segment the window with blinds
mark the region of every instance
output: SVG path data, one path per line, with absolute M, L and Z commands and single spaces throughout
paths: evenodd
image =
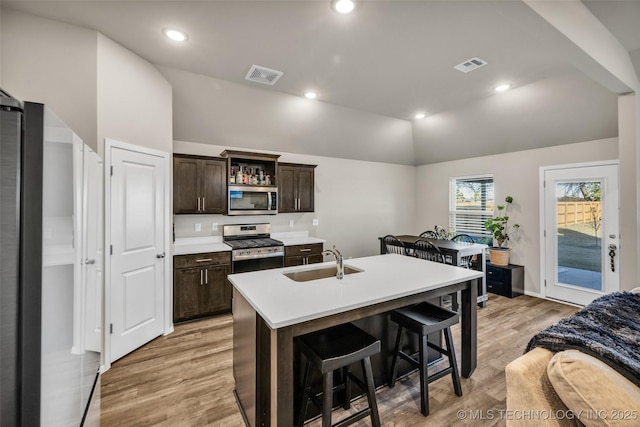
M 476 238 L 478 242 L 492 244 L 491 234 L 484 227 L 484 222 L 489 218 L 493 216 L 494 206 L 494 191 L 493 176 L 476 176 L 474 177 L 451 178 L 450 183 L 450 222 L 449 226 L 451 231 L 456 234 L 467 234 Z

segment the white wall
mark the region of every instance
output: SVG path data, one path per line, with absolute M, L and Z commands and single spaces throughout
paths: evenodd
M 638 170 L 635 164 L 639 164 L 638 159 L 638 145 L 640 141 L 637 128 L 640 116 L 637 94 L 619 95 L 618 122 L 619 133 L 620 185 L 620 265 L 626 268 L 621 268 L 620 275 L 621 284 L 624 289 L 632 289 L 640 284 L 638 263 L 640 259 L 638 251 L 638 243 L 640 239 L 638 222 L 640 221 L 640 213 L 637 209 L 638 203 Z
M 97 124 L 98 152 L 102 157 L 105 137 L 166 152 L 172 152 L 173 140 L 172 87 L 154 66 L 120 45 L 98 33 L 97 37 Z
M 171 153 L 173 144 L 172 87 L 153 65 L 97 32 L 4 8 L 1 17 L 2 87 L 18 99 L 45 103 L 94 150 L 103 156 L 103 139 L 107 137 Z
M 539 190 L 539 168 L 544 166 L 604 160 L 614 160 L 618 158 L 618 138 L 606 139 L 532 150 L 441 163 L 417 167 L 417 201 L 415 230 L 432 229 L 435 224 L 448 226 L 449 220 L 449 178 L 493 173 L 496 201 L 502 201 L 506 195 L 515 197 L 511 217 L 522 226 L 515 241 L 510 244 L 512 248 L 511 263 L 525 265 L 525 291 L 534 294 L 540 293 L 540 249 Z M 622 284 L 623 289 L 632 289 L 626 284 Z
M 97 102 L 96 62 L 97 56 L 97 32 L 3 8 L 0 22 L 2 67 L 2 87 L 18 99 L 46 104 L 93 149 L 97 148 L 96 130 L 97 116 L 96 110 Z
M 337 246 L 345 257 L 360 257 L 379 253 L 378 237 L 391 233 L 398 234 L 413 232 L 416 182 L 415 167 L 389 164 L 286 153 L 281 153 L 280 161 L 318 165 L 315 171 L 315 213 L 278 214 L 274 216 L 246 216 L 236 217 L 220 215 L 174 215 L 176 237 L 220 235 L 222 230 L 212 231 L 212 223 L 223 224 L 227 223 L 268 222 L 272 223 L 272 232 L 308 230 L 310 235 L 326 239 L 325 247 Z M 174 153 L 218 156 L 227 147 L 179 141 L 174 141 Z M 202 233 L 194 232 L 194 223 L 202 224 Z M 319 219 L 319 225 L 314 227 L 312 219 Z M 294 227 L 289 227 L 289 220 L 294 220 Z
M 240 84 L 171 68 L 160 66 L 160 70 L 174 88 L 174 139 L 178 140 L 235 147 L 243 147 L 253 150 L 275 150 L 292 153 L 311 153 L 322 156 L 347 159 L 358 159 L 378 162 L 411 165 L 415 164 L 411 122 L 347 108 L 316 100 L 280 93 L 258 84 Z

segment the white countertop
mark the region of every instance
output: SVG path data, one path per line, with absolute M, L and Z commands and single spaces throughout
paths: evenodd
M 279 232 L 271 233 L 272 238 L 283 242 L 284 246 L 304 245 L 308 244 L 323 243 L 327 240 L 314 237 L 310 237 L 307 231 L 294 231 L 292 232 Z
M 173 255 L 181 255 L 203 253 L 214 252 L 231 251 L 231 247 L 223 243 L 221 236 L 209 236 L 205 237 L 175 238 Z
M 228 277 L 234 287 L 254 308 L 272 329 L 276 329 L 298 323 L 418 293 L 448 285 L 482 277 L 482 272 L 423 260 L 402 255 L 389 254 L 345 260 L 345 265 L 356 267 L 365 271 L 346 275 L 342 281 L 334 277 L 303 282 L 296 282 L 283 275 L 283 272 L 308 270 L 336 265 L 333 261 L 311 266 L 302 266 L 229 275 Z
M 177 238 L 174 243 L 174 248 L 173 255 L 183 255 L 213 252 L 232 251 L 231 247 L 223 243 L 222 236 L 207 236 L 205 237 L 199 237 Z M 271 237 L 282 242 L 286 246 L 301 245 L 326 242 L 326 240 L 308 236 L 308 231 L 295 231 L 291 232 L 272 233 Z

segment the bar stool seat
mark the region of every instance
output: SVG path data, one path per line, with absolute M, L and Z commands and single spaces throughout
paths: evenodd
M 341 421 L 335 426 L 346 426 L 370 415 L 373 426 L 380 427 L 380 422 L 376 399 L 370 356 L 380 352 L 381 346 L 380 341 L 361 329 L 350 323 L 340 325 L 300 336 L 296 338 L 299 349 L 306 358 L 301 395 L 301 405 L 297 425 L 302 426 L 305 420 L 307 407 L 310 401 L 322 409 L 322 427 L 331 427 L 331 414 L 333 406 L 333 392 L 345 389 L 346 400 L 343 406 L 347 410 L 350 406 L 351 380 L 357 384 L 366 391 L 369 406 Z M 311 392 L 311 365 L 323 374 L 323 391 L 318 395 Z M 365 381 L 361 381 L 350 372 L 349 365 L 361 361 Z M 337 387 L 333 387 L 333 370 L 344 369 L 345 383 Z M 322 404 L 318 396 L 322 394 Z
M 426 417 L 429 413 L 428 384 L 451 373 L 454 389 L 456 396 L 462 396 L 462 391 L 450 327 L 459 321 L 458 313 L 423 301 L 423 303 L 391 311 L 391 320 L 399 325 L 392 366 L 392 375 L 388 387 L 394 387 L 396 381 L 418 371 L 420 372 L 421 412 Z M 448 356 L 449 367 L 428 376 L 427 361 L 428 355 L 426 350 L 429 346 L 444 355 Z M 403 327 L 419 335 L 419 342 L 418 359 L 413 355 L 408 355 L 402 351 L 402 335 Z M 443 330 L 446 345 L 446 349 L 428 341 L 427 335 Z M 400 358 L 404 359 L 412 365 L 414 369 L 398 378 L 398 366 Z

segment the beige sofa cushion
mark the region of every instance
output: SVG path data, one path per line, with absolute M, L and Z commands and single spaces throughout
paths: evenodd
M 555 353 L 541 347 L 537 347 L 509 363 L 505 369 L 507 387 L 506 406 L 506 427 L 533 427 L 583 426 L 580 422 L 574 419 L 548 416 L 552 414 L 566 414 L 568 410 L 555 391 L 547 376 L 547 365 Z
M 604 426 L 624 426 L 628 427 L 640 425 L 640 389 L 616 371 L 600 360 L 576 350 L 566 350 L 555 354 L 551 359 L 547 367 L 548 377 L 557 394 L 566 406 L 579 416 L 580 421 L 587 427 Z

